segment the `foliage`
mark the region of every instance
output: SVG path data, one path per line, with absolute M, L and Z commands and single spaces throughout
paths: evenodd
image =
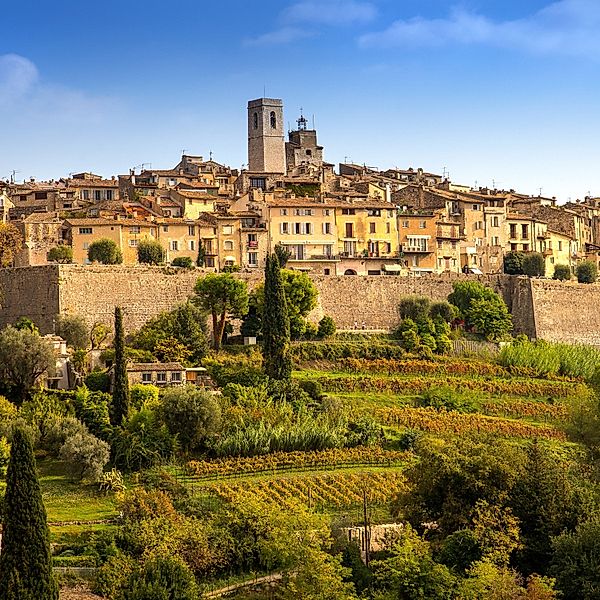
M 563 264 L 556 264 L 554 268 L 553 278 L 556 280 L 565 281 L 569 281 L 571 278 L 571 269 L 569 265 Z
M 291 352 L 293 357 L 296 361 L 327 360 L 338 360 L 344 358 L 358 358 L 371 359 L 386 358 L 390 359 L 403 357 L 406 353 L 404 349 L 396 342 L 383 342 L 374 340 L 368 344 L 355 342 L 339 342 L 332 340 L 333 341 L 315 342 L 296 342 L 291 345 Z
M 317 334 L 320 339 L 326 338 L 330 337 L 334 335 L 336 331 L 336 325 L 333 319 L 329 316 L 325 315 L 318 323 L 318 329 Z
M 106 324 L 99 322 L 95 322 L 92 326 L 90 332 L 90 346 L 92 350 L 99 349 L 109 336 L 111 332 L 110 328 Z
M 109 460 L 110 454 L 108 444 L 89 433 L 79 433 L 74 436 L 67 439 L 61 449 L 59 456 L 61 460 L 65 462 L 72 476 L 80 481 L 84 479 L 94 482 L 98 481 L 102 475 L 103 469 Z
M 168 312 L 164 312 L 145 323 L 142 328 L 131 336 L 131 345 L 136 348 L 151 352 L 162 359 L 170 361 L 174 359 L 178 362 L 197 364 L 205 355 L 207 350 L 206 337 L 206 315 L 192 303 L 187 302 Z
M 198 589 L 193 574 L 183 561 L 179 558 L 168 556 L 162 557 L 158 556 L 149 560 L 138 570 L 134 570 L 130 576 L 127 583 L 119 595 L 117 600 L 198 600 Z
M 401 298 L 401 299 L 398 305 L 398 311 L 399 315 L 402 320 L 409 319 L 415 322 L 422 319 L 427 319 L 430 315 L 430 306 L 431 304 L 429 298 L 424 296 L 408 296 Z
M 6 491 L 4 499 L 2 549 L 0 556 L 0 596 L 5 600 L 58 600 L 58 587 L 52 569 L 52 563 L 46 514 L 36 473 L 36 468 L 32 445 L 28 435 L 21 427 L 14 431 L 6 483 Z
M 198 250 L 196 260 L 196 266 L 200 267 L 204 267 L 205 266 L 206 258 L 206 250 L 204 244 L 200 239 L 198 245 Z
M 425 391 L 420 400 L 420 405 L 426 407 L 431 407 L 438 410 L 443 409 L 451 411 L 464 412 L 475 412 L 475 407 L 469 395 L 460 392 L 448 386 L 433 386 Z
M 292 254 L 286 247 L 281 244 L 276 244 L 274 249 L 274 253 L 279 263 L 281 269 L 285 269 L 290 258 L 291 258 Z
M 166 389 L 163 393 L 159 409 L 159 414 L 172 435 L 177 435 L 182 448 L 186 452 L 205 450 L 210 444 L 211 439 L 221 430 L 221 408 L 215 396 L 192 385 L 188 385 L 183 387 Z
M 66 341 L 68 346 L 77 350 L 86 350 L 89 339 L 87 325 L 84 318 L 78 315 L 59 315 L 56 322 L 56 333 Z
M 51 343 L 38 335 L 28 330 L 21 330 L 8 326 L 0 332 L 0 381 L 6 389 L 10 390 L 12 397 L 18 405 L 25 401 L 41 376 L 45 373 L 53 374 L 56 362 L 54 350 Z
M 278 380 L 286 380 L 291 377 L 292 365 L 290 354 L 290 320 L 287 305 L 288 300 L 285 292 L 278 258 L 273 255 L 267 257 L 265 276 L 263 314 L 263 342 L 262 346 L 264 370 L 268 377 Z
M 24 316 L 20 316 L 15 323 L 14 328 L 20 331 L 28 331 L 39 335 L 39 329 L 35 323 L 29 318 Z
M 104 238 L 90 243 L 88 250 L 88 260 L 91 262 L 98 262 L 107 265 L 121 264 L 123 260 L 122 252 L 116 243 L 112 240 L 108 238 Z
M 195 295 L 193 302 L 211 314 L 213 329 L 213 347 L 219 351 L 227 317 L 236 316 L 242 316 L 248 312 L 248 300 L 247 285 L 245 281 L 237 279 L 228 273 L 208 274 L 198 279 L 194 288 Z
M 565 532 L 553 539 L 553 555 L 550 573 L 556 578 L 557 586 L 562 593 L 563 600 L 592 600 L 597 598 L 600 591 L 600 557 L 598 553 L 598 541 L 600 534 L 600 522 L 596 517 L 579 525 L 574 532 Z
M 69 264 L 73 262 L 73 250 L 71 246 L 61 244 L 57 246 L 50 249 L 47 254 L 47 262 L 55 262 L 65 264 Z
M 159 392 L 159 388 L 151 384 L 133 384 L 130 389 L 131 404 L 135 410 L 139 410 L 145 407 L 150 408 L 155 408 L 158 406 Z
M 158 265 L 164 263 L 166 254 L 161 244 L 158 240 L 150 239 L 143 239 L 138 242 L 137 249 L 137 257 L 140 264 Z
M 576 271 L 576 276 L 579 283 L 594 283 L 597 279 L 598 274 L 597 267 L 595 263 L 591 261 L 583 261 L 577 264 Z
M 98 481 L 100 491 L 106 493 L 112 492 L 117 493 L 125 491 L 126 488 L 124 482 L 121 472 L 114 468 L 109 471 L 102 473 Z
M 434 302 L 430 305 L 429 315 L 435 322 L 436 317 L 440 317 L 443 321 L 447 323 L 451 323 L 457 318 L 458 314 L 457 310 L 455 306 L 446 301 L 440 301 Z
M 127 372 L 127 360 L 124 353 L 125 345 L 124 340 L 123 315 L 121 307 L 115 307 L 114 329 L 115 333 L 113 343 L 115 354 L 115 358 L 113 370 L 113 383 L 111 423 L 116 426 L 120 426 L 128 417 L 130 408 L 130 403 L 129 386 Z
M 497 293 L 478 282 L 470 281 L 455 281 L 453 285 L 453 292 L 448 296 L 448 300 L 457 307 L 467 326 L 473 327 L 480 333 L 493 340 L 501 339 L 507 335 L 512 328 L 512 319 L 504 302 Z
M 523 264 L 526 254 L 522 252 L 516 251 L 512 251 L 505 254 L 503 260 L 503 269 L 505 274 L 512 275 L 524 275 Z
M 194 267 L 194 263 L 191 257 L 187 256 L 175 257 L 171 262 L 171 265 L 175 267 L 179 267 L 183 268 L 190 269 Z
M 0 267 L 7 267 L 11 265 L 16 255 L 21 249 L 23 245 L 23 239 L 17 227 L 13 224 L 0 222 Z
M 84 423 L 92 434 L 102 439 L 109 440 L 112 431 L 109 413 L 109 406 L 111 401 L 111 397 L 108 393 L 88 390 L 86 387 L 79 387 L 75 393 L 74 404 L 77 417 Z
M 545 260 L 543 254 L 536 252 L 529 252 L 525 254 L 522 263 L 523 274 L 532 277 L 543 277 L 545 274 Z
M 91 391 L 98 391 L 108 393 L 110 390 L 110 386 L 111 382 L 109 372 L 98 369 L 95 369 L 87 375 L 84 382 L 86 387 Z
M 154 412 L 148 409 L 144 408 L 132 416 L 122 427 L 115 429 L 111 443 L 112 453 L 115 465 L 127 471 L 140 470 L 167 461 L 172 457 L 177 447 L 176 438 L 170 434 L 165 425 L 159 420 Z

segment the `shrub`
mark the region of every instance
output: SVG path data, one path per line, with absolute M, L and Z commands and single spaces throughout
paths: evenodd
M 69 246 L 64 245 L 60 245 L 50 249 L 47 254 L 47 262 L 55 262 L 64 264 L 68 264 L 73 262 L 73 249 Z
M 79 480 L 87 479 L 94 482 L 99 480 L 102 475 L 104 465 L 108 462 L 110 455 L 108 444 L 89 433 L 85 433 L 81 432 L 67 439 L 61 449 L 59 454 L 59 458 L 66 463 L 69 470 L 73 476 Z
M 457 318 L 458 314 L 456 307 L 446 301 L 440 301 L 432 303 L 430 309 L 429 314 L 431 318 L 435 321 L 437 316 L 444 320 L 446 323 L 450 323 Z
M 334 335 L 336 330 L 336 326 L 334 321 L 331 317 L 326 315 L 319 321 L 317 334 L 319 338 L 323 339 Z
M 86 387 L 91 391 L 97 391 L 106 393 L 110 392 L 110 386 L 111 382 L 109 373 L 97 368 L 87 375 L 84 381 Z
M 145 239 L 138 242 L 137 251 L 138 262 L 142 264 L 158 265 L 164 262 L 165 258 L 165 252 L 162 246 L 158 240 Z
M 504 273 L 511 275 L 523 275 L 523 262 L 525 255 L 523 252 L 512 251 L 505 254 L 504 256 L 503 263 Z
M 206 448 L 208 441 L 221 429 L 221 408 L 215 396 L 192 385 L 188 385 L 180 388 L 172 388 L 165 390 L 159 409 L 159 413 L 172 435 L 177 435 L 182 446 L 185 451 L 200 450 Z
M 179 267 L 186 268 L 190 269 L 194 267 L 194 264 L 192 258 L 187 256 L 183 256 L 181 257 L 177 257 L 172 260 L 171 265 L 175 267 Z
M 545 260 L 542 254 L 537 252 L 530 252 L 525 254 L 522 263 L 523 274 L 533 277 L 537 276 L 542 278 L 545 274 Z
M 597 267 L 595 263 L 591 261 L 582 261 L 577 265 L 576 269 L 576 273 L 577 279 L 579 283 L 593 283 L 596 281 L 598 272 L 597 271 Z
M 68 346 L 77 350 L 85 350 L 89 344 L 88 328 L 84 318 L 79 315 L 59 315 L 56 322 L 56 333 L 66 341 Z
M 111 397 L 108 393 L 89 391 L 85 386 L 77 389 L 75 396 L 75 409 L 77 417 L 85 424 L 92 434 L 102 439 L 108 440 L 112 430 L 110 422 L 109 411 L 109 407 L 111 403 Z
M 565 281 L 571 279 L 571 270 L 569 266 L 564 264 L 555 265 L 553 277 L 556 280 Z
M 303 380 L 299 382 L 300 387 L 310 396 L 313 401 L 320 402 L 324 396 L 321 384 L 319 382 L 310 380 Z
M 88 258 L 90 262 L 98 262 L 107 265 L 121 264 L 123 262 L 123 258 L 121 250 L 113 240 L 106 238 L 90 243 L 88 250 Z
M 429 298 L 422 296 L 406 296 L 400 300 L 398 307 L 398 312 L 401 319 L 409 319 L 416 321 L 423 318 L 427 318 L 429 316 L 430 304 Z
M 159 395 L 159 388 L 150 384 L 133 384 L 130 389 L 130 401 L 134 409 L 139 410 L 144 407 L 155 408 L 158 403 Z
M 121 472 L 114 468 L 109 471 L 102 473 L 99 479 L 99 490 L 104 493 L 115 492 L 122 492 L 126 489 Z
M 448 386 L 438 386 L 430 388 L 424 392 L 419 402 L 421 406 L 455 411 L 462 412 L 475 412 L 475 406 L 470 396 L 460 392 Z

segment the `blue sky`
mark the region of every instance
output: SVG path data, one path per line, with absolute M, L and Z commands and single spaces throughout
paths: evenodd
M 263 95 L 284 98 L 287 121 L 294 123 L 301 105 L 315 121 L 328 160 L 336 163 L 347 159 L 383 168 L 419 166 L 438 173 L 446 168 L 455 182 L 502 187 L 572 199 L 589 194 L 600 195 L 599 143 L 600 47 L 600 0 L 467 0 L 459 3 L 436 0 L 329 0 L 233 1 L 95 0 L 21 0 L 18 4 L 3 0 L 0 45 L 0 178 L 17 169 L 17 177 L 56 178 L 87 169 L 108 176 L 148 162 L 157 169 L 175 165 L 183 149 L 239 167 L 246 162 L 246 101 Z

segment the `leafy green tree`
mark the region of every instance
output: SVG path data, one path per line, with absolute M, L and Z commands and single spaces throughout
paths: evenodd
M 556 578 L 557 588 L 562 594 L 563 600 L 596 600 L 600 594 L 600 555 L 598 551 L 598 541 L 600 537 L 600 521 L 597 517 L 579 525 L 574 532 L 566 532 L 561 534 L 553 539 L 553 556 L 549 574 Z
M 317 335 L 321 339 L 333 336 L 336 330 L 336 326 L 334 320 L 330 316 L 326 315 L 319 321 Z
M 73 262 L 73 250 L 71 246 L 63 245 L 62 244 L 50 249 L 47 254 L 47 262 L 55 262 L 65 264 L 69 264 Z
M 401 319 L 410 319 L 416 322 L 429 317 L 431 304 L 430 299 L 424 296 L 416 296 L 406 296 L 401 299 L 398 305 L 398 313 Z
M 213 329 L 213 346 L 216 350 L 220 349 L 226 322 L 227 316 L 242 316 L 248 312 L 248 295 L 246 282 L 235 278 L 230 272 L 220 274 L 208 274 L 198 279 L 194 288 L 195 294 L 193 302 L 211 314 Z
M 582 261 L 577 265 L 576 269 L 576 273 L 577 279 L 579 283 L 593 283 L 597 280 L 598 272 L 597 267 L 595 263 L 591 261 Z
M 59 455 L 60 460 L 66 463 L 67 467 L 73 478 L 79 481 L 85 479 L 92 482 L 97 482 L 100 478 L 102 474 L 104 466 L 108 463 L 110 456 L 109 445 L 88 432 L 81 432 L 66 439 L 61 449 Z
M 10 326 L 0 331 L 0 381 L 6 389 L 10 390 L 11 396 L 19 406 L 29 397 L 31 391 L 36 385 L 41 376 L 47 373 L 53 374 L 56 363 L 56 357 L 52 344 L 35 333 L 28 330 L 18 330 Z
M 292 366 L 292 361 L 290 353 L 290 325 L 286 294 L 284 288 L 279 261 L 276 255 L 267 257 L 265 276 L 263 324 L 263 357 L 265 372 L 270 378 L 278 380 L 287 380 L 291 378 Z
M 446 566 L 435 562 L 432 556 L 429 543 L 420 538 L 412 527 L 408 526 L 395 534 L 386 549 L 385 558 L 380 560 L 374 560 L 371 564 L 374 575 L 374 587 L 385 592 L 380 597 L 384 600 L 391 600 L 401 598 L 409 600 L 450 600 L 453 596 L 452 592 L 455 585 L 455 578 Z
M 181 257 L 177 257 L 172 260 L 171 265 L 175 267 L 180 267 L 190 269 L 194 267 L 194 264 L 190 256 L 183 256 Z
M 16 330 L 23 331 L 28 331 L 39 335 L 39 329 L 32 319 L 22 316 L 17 319 L 14 326 Z
M 104 238 L 90 243 L 88 250 L 88 260 L 91 262 L 96 262 L 107 265 L 121 264 L 123 261 L 122 253 L 120 249 L 114 241 L 108 238 Z
M 159 413 L 171 434 L 178 435 L 178 439 L 185 451 L 204 450 L 209 440 L 221 430 L 221 408 L 219 403 L 213 395 L 192 385 L 188 385 L 180 388 L 172 388 L 165 390 L 160 404 Z
M 118 596 L 118 600 L 196 600 L 200 597 L 198 588 L 193 575 L 191 571 L 181 559 L 169 556 L 165 557 L 157 556 L 147 561 L 140 570 L 135 570 L 131 575 L 127 584 Z
M 130 401 L 129 392 L 129 386 L 127 374 L 127 360 L 125 354 L 125 350 L 123 320 L 123 315 L 121 307 L 115 307 L 115 334 L 113 343 L 115 354 L 113 377 L 113 386 L 111 424 L 119 426 L 128 418 Z
M 553 277 L 556 280 L 563 281 L 567 281 L 571 279 L 571 270 L 569 266 L 565 264 L 558 264 L 555 265 Z
M 143 239 L 138 242 L 137 251 L 138 262 L 141 264 L 158 265 L 164 263 L 166 254 L 161 244 L 158 240 L 150 239 Z
M 17 427 L 13 436 L 4 497 L 2 551 L 0 555 L 0 597 L 4 600 L 59 600 L 58 587 L 52 569 L 52 562 L 46 513 L 37 476 L 32 444 L 25 430 Z
M 505 274 L 514 275 L 524 275 L 523 266 L 523 262 L 525 257 L 525 253 L 517 251 L 512 251 L 505 254 L 503 260 L 503 269 Z
M 458 317 L 458 312 L 455 306 L 446 301 L 438 301 L 431 304 L 429 311 L 429 316 L 435 321 L 439 316 L 442 320 L 447 323 L 451 323 Z
M 507 307 L 501 297 L 491 289 L 478 282 L 470 281 L 458 281 L 453 283 L 453 291 L 448 297 L 449 302 L 458 308 L 461 317 L 465 320 L 465 324 L 470 327 L 474 327 L 477 331 L 490 339 L 500 339 L 508 334 L 512 328 L 512 319 Z
M 545 274 L 545 260 L 542 254 L 537 252 L 530 252 L 525 254 L 522 263 L 523 274 L 532 277 L 543 277 Z
M 109 372 L 97 369 L 87 375 L 85 379 L 85 385 L 90 391 L 110 392 L 110 384 L 111 382 Z
M 191 302 L 187 302 L 168 312 L 163 312 L 149 321 L 129 338 L 132 347 L 153 353 L 158 359 L 169 361 L 174 358 L 180 362 L 198 364 L 207 353 L 206 328 L 206 314 Z
M 0 267 L 7 267 L 11 265 L 16 255 L 21 249 L 23 245 L 23 238 L 15 225 L 11 223 L 6 223 L 0 222 Z
M 59 315 L 56 321 L 56 333 L 66 341 L 68 346 L 77 350 L 86 350 L 89 340 L 88 328 L 84 318 L 79 315 Z

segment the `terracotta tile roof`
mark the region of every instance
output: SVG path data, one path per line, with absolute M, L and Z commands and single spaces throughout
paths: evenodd
M 126 227 L 137 226 L 152 228 L 157 226 L 153 222 L 130 218 L 120 219 L 115 219 L 95 218 L 89 217 L 91 218 L 70 218 L 65 220 L 64 222 L 72 226 L 122 226 Z
M 118 188 L 119 186 L 118 180 L 92 179 L 66 179 L 68 180 L 63 180 L 67 188 Z

